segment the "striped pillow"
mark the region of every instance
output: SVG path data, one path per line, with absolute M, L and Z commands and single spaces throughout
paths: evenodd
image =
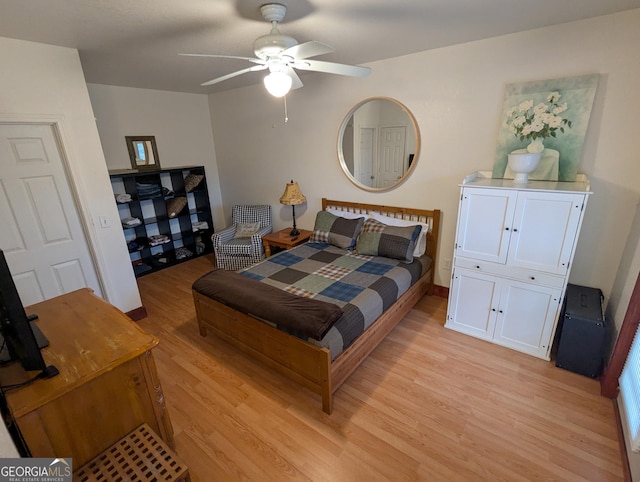
M 331 244 L 344 249 L 351 249 L 355 246 L 356 240 L 362 228 L 364 221 L 364 217 L 349 219 L 329 213 L 325 211 L 318 211 L 312 236 L 311 235 L 310 242 Z
M 357 254 L 380 256 L 396 259 L 406 262 L 413 262 L 415 246 L 421 230 L 421 225 L 408 226 L 404 227 L 387 225 L 372 218 L 365 221 L 357 241 L 356 250 Z

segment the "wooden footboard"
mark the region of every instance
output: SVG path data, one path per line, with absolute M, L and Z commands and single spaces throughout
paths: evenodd
M 265 323 L 213 300 L 193 290 L 195 305 L 200 334 L 205 337 L 209 331 L 272 368 L 298 383 L 323 396 L 323 410 L 330 412 L 331 379 L 329 374 L 330 364 L 330 351 L 326 348 L 318 347 L 279 330 Z
M 287 377 L 321 395 L 323 411 L 330 414 L 333 408 L 333 394 L 348 377 L 411 309 L 428 290 L 431 283 L 432 271 L 413 286 L 348 348 L 332 362 L 329 349 L 313 345 L 277 329 L 265 323 L 213 300 L 195 291 L 193 293 L 200 335 L 205 336 L 210 332 Z

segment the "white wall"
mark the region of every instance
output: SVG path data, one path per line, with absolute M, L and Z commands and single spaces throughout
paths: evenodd
M 301 74 L 305 86 L 287 95 L 289 121 L 284 123 L 283 100 L 270 97 L 260 85 L 210 95 L 211 116 L 226 217 L 235 202 L 266 202 L 274 207 L 276 229 L 290 225 L 291 209 L 277 203 L 287 180 L 296 179 L 309 202 L 296 210 L 298 226 L 311 229 L 322 197 L 393 205 L 443 209 L 443 214 L 436 284 L 449 286 L 451 272 L 442 269 L 443 259 L 452 257 L 460 182 L 468 173 L 492 168 L 505 84 L 596 73 L 602 74 L 579 171 L 589 175 L 594 193 L 589 202 L 570 279 L 572 283 L 600 288 L 609 296 L 640 195 L 640 161 L 637 146 L 637 114 L 640 110 L 640 64 L 637 52 L 640 41 L 640 9 L 627 12 L 444 48 L 371 63 L 372 75 L 362 80 L 323 74 Z M 368 193 L 353 186 L 342 173 L 336 154 L 336 138 L 343 117 L 356 102 L 371 96 L 391 96 L 406 105 L 415 115 L 421 132 L 422 148 L 416 167 L 409 180 L 396 189 L 385 193 Z
M 125 141 L 125 136 L 155 136 L 161 168 L 178 167 L 192 165 L 204 165 L 212 208 L 215 229 L 224 228 L 224 223 L 217 167 L 207 95 L 193 94 L 93 84 L 88 84 L 88 91 L 96 118 L 97 126 L 108 169 L 132 169 Z
M 119 218 L 111 187 L 77 50 L 17 40 L 0 38 L 0 63 L 2 70 L 0 77 L 0 115 L 3 121 L 40 121 L 46 118 L 57 123 L 62 137 L 61 141 L 67 157 L 69 173 L 75 188 L 80 215 L 84 222 L 90 247 L 94 253 L 98 272 L 102 279 L 105 298 L 123 311 L 129 311 L 142 306 L 120 223 L 112 223 L 110 228 L 100 229 L 99 215 L 114 220 Z

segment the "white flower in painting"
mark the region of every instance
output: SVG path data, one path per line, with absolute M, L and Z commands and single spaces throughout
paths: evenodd
M 547 102 L 540 102 L 534 105 L 534 99 L 529 99 L 521 102 L 515 107 L 511 107 L 507 112 L 504 124 L 509 130 L 512 133 L 521 140 L 535 141 L 540 138 L 540 145 L 542 145 L 542 139 L 549 137 L 556 137 L 560 133 L 564 133 L 566 128 L 571 128 L 572 124 L 570 120 L 558 115 L 568 110 L 568 103 L 558 104 L 561 96 L 559 92 L 555 91 L 548 94 L 546 98 Z M 534 150 L 539 148 L 537 143 L 533 148 Z
M 533 105 L 533 100 L 526 100 L 528 101 L 523 101 L 518 107 L 519 112 L 525 112 L 529 110 Z
M 534 115 L 540 115 L 547 112 L 548 107 L 547 104 L 543 103 L 538 103 L 533 109 Z
M 554 91 L 547 96 L 547 102 L 551 104 L 556 104 L 560 98 L 561 96 L 559 92 L 555 91 Z
M 566 102 L 564 102 L 564 103 L 555 107 L 551 110 L 552 113 L 556 115 L 561 113 L 567 110 L 568 107 Z
M 550 115 L 547 121 L 549 128 L 557 128 L 561 127 L 563 119 L 560 116 Z

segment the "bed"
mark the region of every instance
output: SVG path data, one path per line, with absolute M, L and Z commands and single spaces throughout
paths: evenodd
M 341 221 L 373 216 L 395 225 L 422 224 L 424 236 L 424 255 L 402 262 L 383 256 L 363 255 L 335 246 L 328 242 L 323 246 L 317 235 L 319 213 L 311 242 L 278 254 L 242 271 L 221 273 L 216 270 L 194 282 L 193 295 L 200 334 L 205 337 L 210 333 L 226 341 L 292 380 L 321 395 L 323 411 L 330 414 L 333 408 L 333 394 L 349 376 L 424 295 L 433 293 L 434 273 L 441 211 L 410 208 L 403 208 L 323 199 L 322 204 L 323 216 L 336 216 Z M 226 283 L 222 291 L 231 291 L 236 278 L 247 280 L 242 293 L 236 293 L 246 299 L 247 287 L 255 287 L 256 301 L 252 304 L 257 309 L 270 297 L 284 300 L 275 304 L 285 304 L 300 293 L 294 290 L 289 293 L 279 285 L 287 285 L 291 282 L 281 274 L 273 274 L 275 265 L 283 265 L 287 276 L 302 271 L 304 267 L 327 258 L 334 269 L 336 263 L 342 266 L 383 266 L 386 278 L 391 278 L 402 290 L 396 301 L 385 304 L 383 311 L 372 320 L 363 320 L 364 330 L 355 336 L 338 336 L 347 340 L 342 347 L 336 345 L 336 330 L 355 302 L 337 300 L 334 307 L 324 295 L 304 293 L 301 297 L 310 298 L 306 303 L 317 303 L 313 308 L 329 310 L 338 321 L 316 328 L 318 335 L 314 340 L 296 329 L 280 326 L 279 320 L 269 320 L 269 316 L 236 303 L 202 288 L 216 276 L 227 276 L 233 281 Z M 363 306 L 357 309 L 375 313 L 381 309 Z M 282 317 L 292 318 L 295 323 L 295 317 L 283 312 Z M 276 288 L 284 290 L 281 294 L 272 292 Z M 333 312 L 339 309 L 341 318 Z

